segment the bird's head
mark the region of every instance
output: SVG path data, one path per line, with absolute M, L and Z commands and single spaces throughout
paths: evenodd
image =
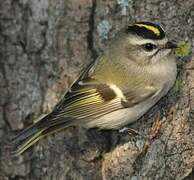
M 119 42 L 116 42 L 117 46 L 120 46 L 120 50 L 122 50 L 125 57 L 126 56 L 131 60 L 135 61 L 136 63 L 145 65 L 148 64 L 152 63 L 156 63 L 163 60 L 168 60 L 170 55 L 171 55 L 172 50 L 177 47 L 174 43 L 170 42 L 166 36 L 164 30 L 158 25 L 153 23 L 147 22 L 140 22 L 128 26 L 127 29 L 123 30 L 118 36 L 115 40 Z

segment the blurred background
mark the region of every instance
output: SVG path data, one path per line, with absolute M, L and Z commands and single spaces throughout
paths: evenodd
M 193 116 L 194 102 L 194 64 L 192 60 L 192 47 L 194 40 L 194 0 L 185 1 L 179 0 L 59 0 L 0 0 L 0 7 L 0 180 L 102 180 L 118 180 L 122 179 L 131 180 L 183 180 L 194 179 L 194 120 Z M 161 24 L 166 31 L 169 38 L 180 44 L 184 44 L 184 48 L 177 54 L 177 61 L 179 65 L 179 74 L 175 85 L 171 92 L 156 105 L 151 111 L 132 126 L 146 136 L 152 124 L 159 115 L 162 126 L 157 136 L 151 141 L 145 150 L 145 139 L 141 137 L 127 134 L 120 134 L 116 132 L 101 132 L 93 130 L 87 132 L 83 129 L 71 128 L 43 139 L 39 143 L 19 157 L 11 158 L 6 145 L 9 138 L 41 116 L 51 111 L 54 106 L 77 76 L 82 68 L 97 57 L 106 47 L 112 37 L 122 28 L 135 21 L 149 21 Z

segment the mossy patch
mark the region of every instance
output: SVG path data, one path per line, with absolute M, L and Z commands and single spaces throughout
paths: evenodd
M 188 41 L 183 41 L 178 44 L 178 48 L 176 50 L 176 55 L 180 57 L 184 57 L 189 56 L 192 51 L 192 43 Z
M 177 79 L 174 86 L 172 90 L 174 91 L 172 92 L 179 93 L 180 93 L 180 92 L 182 89 L 184 85 L 184 83 L 182 79 Z

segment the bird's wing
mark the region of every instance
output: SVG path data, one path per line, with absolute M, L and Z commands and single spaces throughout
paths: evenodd
M 69 118 L 77 120 L 76 124 L 82 123 L 78 120 L 84 120 L 91 121 L 97 118 L 109 113 L 120 109 L 129 108 L 137 104 L 154 95 L 157 91 L 153 88 L 149 88 L 142 90 L 142 88 L 138 88 L 143 92 L 141 96 L 139 96 L 137 91 L 132 91 L 128 90 L 127 92 L 123 93 L 121 89 L 115 85 L 106 84 L 102 83 L 97 80 L 87 77 L 73 84 L 70 90 L 66 94 L 62 101 L 57 105 L 52 113 L 52 118 L 49 118 L 47 122 L 40 123 L 48 127 L 63 123 Z
M 57 105 L 52 113 L 54 117 L 48 120 L 51 122 L 47 122 L 47 126 L 50 126 L 54 124 L 59 123 L 63 117 L 69 117 L 77 119 L 93 119 L 119 109 L 124 108 L 124 107 L 121 103 L 121 98 L 123 97 L 118 96 L 117 92 L 115 92 L 114 86 L 106 85 L 108 84 L 101 83 L 94 79 L 88 78 L 80 81 L 72 85 L 71 89 L 67 92 L 62 101 Z

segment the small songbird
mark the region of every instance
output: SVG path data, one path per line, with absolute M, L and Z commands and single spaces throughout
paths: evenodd
M 71 86 L 60 101 L 54 108 L 53 111 L 29 127 L 24 130 L 11 140 L 14 148 L 13 155 L 19 155 L 31 146 L 41 138 L 49 134 L 66 128 L 72 126 L 81 126 L 85 128 L 114 129 L 118 129 L 139 119 L 144 114 L 166 94 L 173 85 L 176 79 L 177 71 L 175 57 L 173 49 L 178 47 L 168 40 L 163 29 L 159 25 L 148 22 L 138 22 L 127 26 L 127 28 L 121 30 L 110 43 L 106 50 L 80 74 L 78 78 Z

